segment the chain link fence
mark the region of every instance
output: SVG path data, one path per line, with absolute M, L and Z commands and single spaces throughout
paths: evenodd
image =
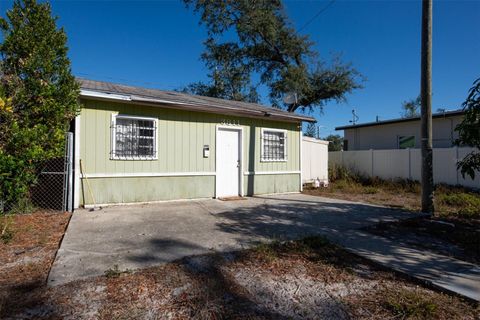
M 30 207 L 49 210 L 64 211 L 73 211 L 73 133 L 67 133 L 65 137 L 65 153 L 63 157 L 51 159 L 44 163 L 35 183 L 31 188 L 29 194 L 29 198 L 22 203 L 17 204 L 19 211 L 27 211 Z M 0 199 L 0 213 L 5 212 L 9 212 L 16 209 L 3 203 Z

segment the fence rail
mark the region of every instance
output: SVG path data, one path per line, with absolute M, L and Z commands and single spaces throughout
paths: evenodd
M 384 179 L 392 179 L 399 178 L 421 181 L 421 149 L 390 149 L 388 150 L 366 150 L 329 152 L 329 166 L 341 165 L 359 174 L 370 177 L 378 177 Z M 457 169 L 457 162 L 461 160 L 475 149 L 464 147 L 455 147 L 451 148 L 433 148 L 433 167 L 434 181 L 436 184 L 441 183 L 452 185 L 460 185 L 472 188 L 480 188 L 480 172 L 476 173 L 475 181 L 468 177 L 463 178 L 461 174 Z

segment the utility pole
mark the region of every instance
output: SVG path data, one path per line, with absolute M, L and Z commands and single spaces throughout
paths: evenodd
M 422 20 L 421 53 L 421 145 L 422 165 L 421 169 L 422 179 L 421 184 L 422 208 L 422 212 L 432 214 L 434 213 L 433 193 L 434 189 L 433 182 L 433 161 L 432 138 L 432 116 L 431 105 L 432 87 L 431 83 L 432 67 L 432 0 L 422 0 Z

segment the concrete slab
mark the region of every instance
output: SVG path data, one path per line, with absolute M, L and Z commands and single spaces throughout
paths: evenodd
M 480 301 L 480 267 L 460 260 L 428 251 L 412 248 L 409 244 L 391 240 L 358 230 L 353 230 L 346 233 L 342 239 L 336 239 L 338 243 L 347 249 L 359 255 L 392 269 L 428 283 L 446 291 L 452 292 L 476 301 Z
M 357 203 L 298 194 L 289 194 L 251 198 L 239 201 L 200 200 L 196 201 L 174 201 L 155 204 L 107 207 L 99 211 L 78 210 L 73 215 L 49 276 L 49 284 L 60 284 L 74 280 L 102 274 L 108 269 L 116 265 L 121 269 L 137 269 L 175 260 L 189 255 L 200 254 L 212 251 L 229 251 L 247 247 L 257 242 L 275 239 L 292 239 L 314 234 L 322 234 L 330 236 L 341 235 L 347 230 L 360 228 L 376 222 L 409 217 L 410 213 Z
M 322 235 L 360 255 L 448 290 L 462 294 L 473 299 L 480 300 L 480 273 L 478 267 L 450 258 L 414 249 L 407 244 L 399 241 L 394 242 L 365 232 L 360 229 L 372 224 L 414 217 L 413 213 L 378 206 L 299 194 L 256 197 L 238 201 L 199 200 L 166 202 L 157 204 L 108 207 L 100 211 L 91 212 L 84 210 L 76 211 L 73 215 L 49 276 L 49 285 L 54 285 L 101 274 L 116 265 L 121 269 L 137 269 L 172 261 L 186 256 L 216 251 L 230 251 L 244 248 L 261 241 L 295 239 L 310 235 Z

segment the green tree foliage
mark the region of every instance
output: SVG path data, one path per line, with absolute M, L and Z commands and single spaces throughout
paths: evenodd
M 330 142 L 328 146 L 328 151 L 341 151 L 343 147 L 343 138 L 339 135 L 330 135 L 326 137 L 323 139 Z
M 402 112 L 401 114 L 403 118 L 411 118 L 415 117 L 420 116 L 421 99 L 419 95 L 416 99 L 411 99 L 403 102 L 402 105 Z
M 463 121 L 454 129 L 459 132 L 459 137 L 456 142 L 458 144 L 471 146 L 480 149 L 480 78 L 474 82 L 466 100 L 463 104 L 463 107 L 465 114 Z M 473 180 L 475 177 L 475 170 L 480 171 L 480 153 L 477 151 L 473 151 L 462 160 L 458 163 L 458 167 L 461 171 L 462 176 L 469 175 Z
M 238 100 L 248 100 L 251 95 L 256 96 L 256 86 L 265 85 L 269 90 L 269 98 L 274 106 L 283 107 L 292 112 L 298 109 L 311 109 L 315 107 L 321 107 L 329 100 L 344 101 L 347 94 L 360 87 L 360 74 L 348 64 L 342 63 L 338 57 L 328 64 L 320 60 L 317 53 L 313 50 L 313 44 L 308 37 L 298 34 L 286 16 L 282 3 L 278 0 L 183 0 L 188 5 L 201 15 L 201 21 L 207 28 L 209 36 L 205 43 L 206 50 L 202 57 L 210 71 L 211 84 L 197 83 L 186 88 L 191 92 Z M 298 103 L 291 105 L 283 105 L 282 98 L 287 92 L 295 92 L 298 96 Z M 223 36 L 230 36 L 236 34 L 235 39 L 223 42 L 219 39 Z M 253 76 L 259 79 L 255 87 L 251 85 Z
M 259 96 L 256 88 L 250 84 L 250 76 L 251 68 L 242 58 L 241 50 L 236 43 L 228 43 L 217 45 L 211 38 L 205 42 L 206 50 L 202 55 L 202 59 L 210 70 L 213 70 L 209 76 L 211 84 L 200 82 L 196 82 L 189 85 L 181 90 L 182 92 L 225 99 L 257 103 L 259 102 Z
M 317 134 L 317 127 L 315 123 L 308 123 L 305 132 L 302 134 L 305 136 L 315 138 Z
M 42 164 L 47 160 L 63 155 L 64 135 L 69 123 L 73 119 L 79 108 L 78 99 L 79 87 L 71 73 L 70 63 L 67 57 L 67 38 L 63 29 L 56 29 L 56 18 L 51 16 L 51 9 L 49 3 L 38 3 L 34 0 L 16 0 L 6 14 L 6 18 L 0 18 L 0 25 L 3 35 L 3 41 L 0 45 L 0 161 L 0 199 L 11 206 L 25 200 Z

